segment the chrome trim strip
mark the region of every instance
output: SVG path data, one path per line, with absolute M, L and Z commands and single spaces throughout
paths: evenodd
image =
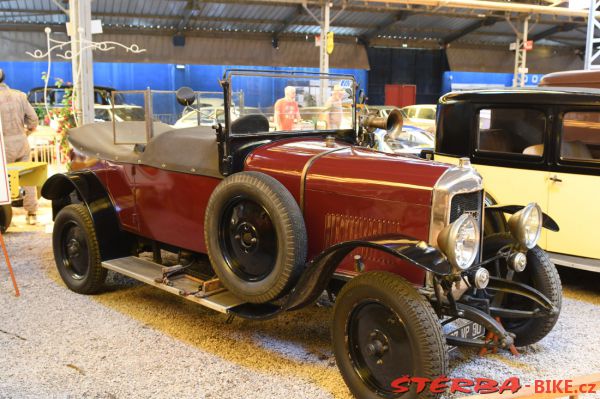
M 305 190 L 306 182 L 307 175 L 309 170 L 316 160 L 317 160 L 323 156 L 328 155 L 334 152 L 344 149 L 351 148 L 348 146 L 344 147 L 340 147 L 329 150 L 316 154 L 309 159 L 306 163 L 303 169 L 301 175 L 299 199 L 300 198 L 299 204 L 301 212 L 304 213 Z

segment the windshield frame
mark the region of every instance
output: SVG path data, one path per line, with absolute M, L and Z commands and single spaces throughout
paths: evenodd
M 231 137 L 243 137 L 251 136 L 254 134 L 232 134 L 230 129 L 232 120 L 231 116 L 232 80 L 235 76 L 242 77 L 257 77 L 291 79 L 350 80 L 352 91 L 352 104 L 351 108 L 352 120 L 351 127 L 346 129 L 302 130 L 261 132 L 260 135 L 287 136 L 292 137 L 318 133 L 325 134 L 335 134 L 339 132 L 357 131 L 357 118 L 356 111 L 357 103 L 356 98 L 358 90 L 358 85 L 354 76 L 349 74 L 342 74 L 311 72 L 277 71 L 267 70 L 261 71 L 238 69 L 229 69 L 224 72 L 223 78 L 220 82 L 223 89 L 225 117 L 225 126 L 223 126 L 223 132 L 227 138 Z

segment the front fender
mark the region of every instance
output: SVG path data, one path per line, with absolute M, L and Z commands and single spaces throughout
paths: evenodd
M 513 214 L 519 211 L 526 206 L 520 205 L 493 205 L 491 206 L 486 206 L 485 210 L 486 214 L 498 213 L 502 214 L 504 213 Z M 556 221 L 555 221 L 548 215 L 543 213 L 542 223 L 543 227 L 547 229 L 555 232 L 559 232 L 559 227 Z
M 130 251 L 131 238 L 129 234 L 121 230 L 116 210 L 107 191 L 96 175 L 91 170 L 66 174 L 56 174 L 49 178 L 43 186 L 41 192 L 44 198 L 52 200 L 53 220 L 61 209 L 70 204 L 81 202 L 87 207 L 93 220 L 102 259 L 107 260 L 129 255 Z
M 336 244 L 325 250 L 309 262 L 297 284 L 288 296 L 284 304 L 278 307 L 271 304 L 263 305 L 244 305 L 235 309 L 235 313 L 242 317 L 256 319 L 270 318 L 283 311 L 299 309 L 308 305 L 315 301 L 326 288 L 333 274 L 342 260 L 354 250 L 358 248 L 367 248 L 376 249 L 411 263 L 416 266 L 439 275 L 451 275 L 452 267 L 444 255 L 437 249 L 420 240 L 401 235 L 387 235 L 368 239 L 348 241 Z

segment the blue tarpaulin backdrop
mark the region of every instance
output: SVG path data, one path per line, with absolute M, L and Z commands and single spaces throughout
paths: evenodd
M 442 94 L 457 90 L 467 90 L 481 88 L 491 88 L 512 87 L 513 74 L 509 73 L 472 72 L 451 71 L 447 71 L 443 73 L 442 86 Z M 526 74 L 526 86 L 537 86 L 544 74 Z
M 182 69 L 178 69 L 175 64 L 110 63 L 94 63 L 94 85 L 113 87 L 119 90 L 142 90 L 149 87 L 154 90 L 175 90 L 182 86 L 187 86 L 199 91 L 220 91 L 219 80 L 227 69 L 275 70 L 280 71 L 318 72 L 318 68 L 264 67 L 193 65 L 187 65 Z M 42 75 L 47 69 L 47 64 L 43 62 L 0 62 L 0 68 L 4 68 L 6 75 L 6 83 L 11 87 L 27 92 L 32 88 L 43 86 Z M 72 80 L 71 69 L 71 64 L 67 62 L 57 62 L 52 64 L 50 84 L 54 84 L 54 78 L 61 78 L 66 82 Z M 350 74 L 354 76 L 361 88 L 365 89 L 368 84 L 368 74 L 367 70 L 351 69 L 331 69 L 331 73 Z

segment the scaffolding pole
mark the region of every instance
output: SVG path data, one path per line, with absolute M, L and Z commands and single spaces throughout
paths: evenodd
M 329 55 L 327 51 L 327 47 L 328 35 L 330 27 L 330 10 L 331 6 L 328 0 L 326 0 L 322 7 L 321 18 L 320 47 L 320 73 L 329 73 Z M 327 95 L 328 81 L 321 79 L 320 82 L 320 97 L 323 104 Z
M 72 58 L 72 65 L 74 96 L 74 109 L 76 113 L 76 120 L 79 125 L 86 124 L 94 122 L 94 95 L 93 72 L 93 61 L 92 48 L 86 44 L 92 42 L 91 21 L 91 0 L 69 0 L 69 12 Z
M 598 58 L 600 54 L 600 24 L 597 18 L 600 16 L 600 0 L 590 0 L 590 6 L 588 19 L 587 32 L 585 58 L 585 70 L 600 69 L 600 62 Z
M 523 20 L 523 29 L 521 32 L 511 24 L 516 34 L 516 40 L 514 44 L 515 48 L 515 59 L 513 81 L 513 87 L 524 87 L 526 82 L 526 75 L 528 71 L 527 66 L 527 49 L 526 47 L 528 39 L 529 25 L 529 16 Z

